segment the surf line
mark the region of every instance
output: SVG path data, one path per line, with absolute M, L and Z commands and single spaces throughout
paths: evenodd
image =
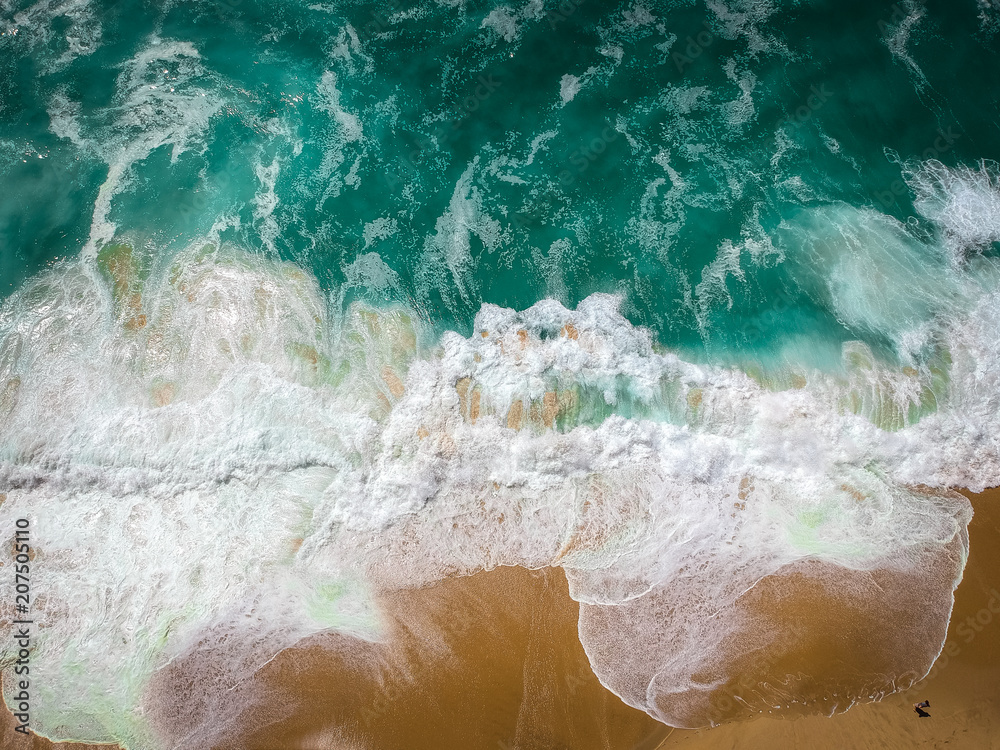
M 21 678 L 14 687 L 19 691 L 13 697 L 11 706 L 14 718 L 18 723 L 14 730 L 25 735 L 29 735 L 30 711 L 30 665 L 31 631 L 32 619 L 15 619 L 12 624 L 14 628 L 14 639 L 19 649 L 14 671 L 16 676 Z M 29 544 L 29 520 L 22 518 L 15 521 L 15 611 L 20 615 L 28 616 L 30 610 L 30 568 L 31 552 Z

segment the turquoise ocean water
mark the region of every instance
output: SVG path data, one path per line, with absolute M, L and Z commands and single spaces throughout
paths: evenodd
M 947 490 L 1000 483 L 996 375 L 1000 338 L 1000 9 L 992 0 L 869 2 L 608 2 L 585 0 L 363 2 L 4 0 L 0 10 L 0 326 L 0 536 L 21 516 L 31 517 L 39 545 L 39 612 L 37 730 L 55 736 L 170 747 L 148 709 L 150 676 L 218 631 L 244 645 L 225 680 L 240 681 L 274 650 L 327 627 L 378 637 L 368 598 L 373 586 L 414 585 L 502 564 L 565 566 L 581 610 L 581 636 L 599 678 L 626 701 L 677 727 L 713 723 L 706 697 L 732 683 L 732 663 L 777 641 L 737 612 L 740 597 L 762 577 L 810 559 L 851 570 L 942 570 L 925 584 L 886 595 L 893 616 L 924 601 L 913 627 L 920 645 L 830 689 L 838 697 L 806 707 L 832 713 L 922 677 L 939 651 L 966 550 L 967 504 Z M 73 559 L 104 552 L 91 569 Z M 287 619 L 263 617 L 279 601 Z
M 102 218 L 161 262 L 229 218 L 219 240 L 303 265 L 327 291 L 349 288 L 343 298 L 410 303 L 437 328 L 468 332 L 483 301 L 520 310 L 546 297 L 572 307 L 592 292 L 620 293 L 627 318 L 652 329 L 660 342 L 709 359 L 768 352 L 796 334 L 808 337 L 819 350 L 858 338 L 891 351 L 892 335 L 838 313 L 813 287 L 824 279 L 800 236 L 820 233 L 809 217 L 839 204 L 873 210 L 909 224 L 914 237 L 935 229 L 916 209 L 904 176 L 909 163 L 933 158 L 954 167 L 997 157 L 997 46 L 990 7 L 852 3 L 633 6 L 591 2 L 514 6 L 254 3 L 217 3 L 12 5 L 5 9 L 3 96 L 4 191 L 0 280 L 7 293 L 55 259 L 75 256 L 90 237 L 95 203 L 103 183 L 117 193 Z M 468 239 L 459 249 L 437 246 L 438 224 L 457 195 L 469 204 Z M 926 318 L 933 310 L 886 302 L 900 308 L 898 327 Z M 912 261 L 933 281 L 940 258 L 916 252 Z M 367 280 L 357 259 L 377 254 L 384 274 Z M 109 163 L 124 168 L 128 185 L 109 182 Z M 986 237 L 976 250 L 991 254 L 995 238 Z

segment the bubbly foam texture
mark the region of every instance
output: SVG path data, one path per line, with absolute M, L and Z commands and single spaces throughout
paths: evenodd
M 205 148 L 205 135 L 210 119 L 224 105 L 224 96 L 198 84 L 207 77 L 196 48 L 190 42 L 166 40 L 153 35 L 148 44 L 130 60 L 116 82 L 118 101 L 108 112 L 114 117 L 114 123 L 98 123 L 108 130 L 104 138 L 95 139 L 95 148 L 108 166 L 108 173 L 95 201 L 90 237 L 84 249 L 86 255 L 94 255 L 100 247 L 114 238 L 116 227 L 110 216 L 113 197 L 128 187 L 133 165 L 147 158 L 155 150 L 168 144 L 171 148 L 171 160 L 175 163 L 183 152 L 192 147 Z M 72 112 L 71 103 L 64 98 L 53 102 L 53 132 L 64 138 L 79 136 L 79 124 L 67 120 L 63 113 Z
M 102 26 L 88 0 L 42 0 L 15 14 L 12 20 L 17 28 L 25 30 L 33 46 L 49 45 L 52 41 L 56 19 L 65 19 L 64 38 L 58 43 L 61 53 L 46 64 L 44 70 L 46 74 L 56 73 L 66 68 L 75 58 L 92 54 L 102 43 Z
M 21 436 L 4 443 L 3 484 L 12 488 L 2 513 L 32 518 L 38 556 L 39 616 L 54 626 L 38 634 L 38 660 L 32 667 L 41 684 L 54 686 L 33 709 L 41 725 L 77 739 L 116 739 L 134 747 L 156 747 L 155 733 L 136 711 L 153 669 L 189 647 L 231 648 L 229 673 L 217 677 L 219 690 L 246 678 L 279 649 L 322 627 L 373 628 L 348 577 L 315 576 L 296 570 L 291 558 L 311 512 L 298 493 L 316 484 L 315 467 L 350 461 L 351 448 L 336 456 L 319 447 L 353 420 L 314 418 L 328 411 L 312 398 L 322 396 L 307 384 L 327 375 L 322 354 L 323 310 L 313 281 L 293 267 L 253 263 L 248 257 L 224 257 L 207 250 L 193 251 L 143 283 L 127 246 L 102 256 L 99 278 L 109 280 L 111 289 L 100 289 L 76 262 L 35 280 L 9 300 L 3 309 L 3 417 L 5 434 Z M 82 580 L 110 582 L 106 592 L 94 598 Z M 240 542 L 231 547 L 212 541 L 227 536 Z M 296 391 L 315 394 L 294 406 Z M 142 570 L 140 578 L 127 583 L 128 570 Z M 108 369 L 93 365 L 107 356 Z
M 737 76 L 735 60 L 730 60 L 725 68 L 727 77 L 738 85 L 741 95 L 736 99 L 722 105 L 722 112 L 729 126 L 735 129 L 740 128 L 754 117 L 755 109 L 753 99 L 753 91 L 757 83 L 755 74 L 746 71 L 742 76 Z
M 914 193 L 914 205 L 923 216 L 936 225 L 941 235 L 942 244 L 947 248 L 954 263 L 963 263 L 970 254 L 980 253 L 994 243 L 1000 242 L 1000 167 L 994 162 L 983 161 L 977 168 L 962 166 L 950 169 L 936 159 L 908 168 L 905 174 L 909 186 Z
M 572 100 L 579 92 L 581 88 L 581 81 L 579 77 L 569 74 L 564 74 L 560 81 L 560 99 L 564 105 Z
M 913 341 L 914 333 L 937 315 L 948 317 L 949 309 L 957 304 L 960 278 L 948 272 L 945 255 L 939 246 L 926 244 L 915 237 L 897 220 L 872 210 L 860 210 L 845 204 L 803 210 L 794 221 L 786 221 L 779 231 L 787 245 L 797 245 L 800 249 L 794 259 L 798 283 L 835 311 L 841 322 L 856 330 L 883 335 L 898 343 Z
M 766 53 L 777 54 L 784 56 L 791 56 L 787 46 L 775 36 L 768 34 L 764 28 L 769 18 L 779 10 L 775 3 L 765 0 L 734 0 L 730 2 L 723 2 L 719 0 L 708 0 L 707 6 L 714 16 L 723 36 L 728 39 L 745 38 L 749 55 L 753 57 Z
M 1000 9 L 990 0 L 977 0 L 977 4 L 979 12 L 978 16 L 980 20 L 980 24 L 983 31 L 990 35 L 995 35 L 1000 29 Z
M 363 123 L 358 115 L 347 110 L 341 103 L 342 92 L 338 88 L 338 77 L 333 71 L 324 71 L 316 88 L 316 107 L 330 118 L 332 127 L 320 135 L 318 139 L 323 149 L 323 159 L 316 174 L 309 176 L 309 182 L 314 186 L 324 186 L 317 203 L 317 209 L 328 199 L 338 197 L 345 186 L 357 189 L 360 183 L 357 173 L 366 153 Z M 343 166 L 352 150 L 354 159 L 344 175 Z
M 894 57 L 906 64 L 923 87 L 928 86 L 926 77 L 908 50 L 913 30 L 919 25 L 926 15 L 926 10 L 921 3 L 914 0 L 905 0 L 901 7 L 905 12 L 895 25 L 885 24 L 885 43 Z
M 279 233 L 279 228 L 276 220 L 273 215 L 279 201 L 275 191 L 275 187 L 280 171 L 280 159 L 276 157 L 269 165 L 264 165 L 258 162 L 254 166 L 254 172 L 260 184 L 260 188 L 253 198 L 254 209 L 253 214 L 254 224 L 265 247 L 274 253 L 275 249 L 274 243 Z
M 142 747 L 158 745 L 158 719 L 179 708 L 144 705 L 152 673 L 177 655 L 208 649 L 231 668 L 202 676 L 222 690 L 246 679 L 278 649 L 326 627 L 375 638 L 379 624 L 366 606 L 365 587 L 403 588 L 500 565 L 563 566 L 581 610 L 581 637 L 598 677 L 627 702 L 677 726 L 696 726 L 721 720 L 711 700 L 742 669 L 754 674 L 755 654 L 788 640 L 779 623 L 763 624 L 746 599 L 763 580 L 780 591 L 794 569 L 810 580 L 838 580 L 841 597 L 869 600 L 852 573 L 877 575 L 886 590 L 886 610 L 919 620 L 917 645 L 888 642 L 858 680 L 841 685 L 842 704 L 899 688 L 927 671 L 939 649 L 967 549 L 968 502 L 953 493 L 907 490 L 915 485 L 980 487 L 1000 482 L 996 369 L 1000 307 L 995 267 L 981 256 L 956 269 L 884 218 L 842 208 L 805 214 L 819 288 L 847 320 L 898 337 L 910 329 L 878 305 L 879 295 L 902 283 L 917 293 L 915 263 L 934 256 L 959 302 L 917 312 L 934 320 L 906 365 L 889 365 L 858 341 L 845 346 L 839 372 L 791 370 L 769 377 L 683 361 L 621 315 L 617 296 L 592 295 L 572 311 L 549 299 L 521 312 L 484 304 L 469 338 L 448 332 L 435 339 L 412 311 L 329 301 L 303 270 L 227 248 L 195 246 L 160 264 L 127 245 L 106 245 L 96 256 L 63 263 L 32 280 L 5 302 L 0 315 L 0 414 L 4 431 L 0 475 L 7 492 L 0 519 L 6 529 L 21 515 L 32 519 L 43 630 L 31 665 L 50 692 L 32 715 L 42 730 Z M 475 163 L 468 168 L 429 252 L 461 280 L 468 274 L 468 231 L 488 232 L 472 185 Z M 357 259 L 347 277 L 358 285 L 397 283 L 376 252 Z M 91 596 L 94 580 L 116 582 L 101 595 Z M 882 267 L 891 280 L 864 279 Z
M 520 31 L 517 17 L 510 8 L 502 7 L 491 11 L 482 21 L 481 28 L 488 28 L 498 37 L 508 44 L 517 41 L 520 35 Z
M 50 131 L 58 137 L 66 139 L 82 150 L 90 149 L 91 144 L 83 138 L 80 132 L 79 113 L 80 108 L 78 103 L 69 100 L 65 94 L 61 93 L 53 97 L 49 108 L 50 122 Z
M 474 263 L 471 252 L 471 241 L 473 236 L 483 243 L 488 252 L 494 252 L 509 234 L 496 219 L 489 216 L 484 207 L 482 194 L 474 182 L 479 160 L 478 155 L 467 167 L 457 182 L 447 209 L 435 224 L 435 234 L 426 239 L 423 257 L 425 266 L 421 273 L 423 277 L 420 283 L 425 289 L 436 288 L 441 290 L 449 309 L 457 312 L 460 302 L 468 303 L 472 298 Z M 445 291 L 452 287 L 456 288 L 461 298 L 456 299 Z

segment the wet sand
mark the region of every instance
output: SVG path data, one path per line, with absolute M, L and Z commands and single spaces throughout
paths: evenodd
M 832 718 L 812 716 L 789 720 L 762 718 L 700 731 L 674 730 L 660 747 L 689 750 L 766 749 L 777 747 L 840 750 L 844 748 L 898 750 L 917 748 L 954 748 L 984 750 L 1000 749 L 1000 488 L 977 495 L 965 493 L 973 502 L 975 515 L 970 525 L 970 555 L 961 584 L 955 592 L 955 604 L 944 651 L 927 677 L 907 690 L 874 703 L 858 705 Z M 922 719 L 915 714 L 911 704 L 929 699 L 931 717 Z
M 699 749 L 796 747 L 807 748 L 1000 748 L 1000 489 L 972 497 L 976 513 L 970 528 L 970 558 L 957 595 L 946 647 L 929 676 L 908 690 L 875 703 L 858 705 L 832 718 L 815 714 L 794 719 L 756 718 L 705 730 L 669 729 L 627 705 L 602 687 L 591 671 L 577 636 L 578 605 L 570 599 L 562 570 L 535 571 L 507 568 L 445 581 L 422 590 L 387 593 L 380 600 L 392 636 L 384 643 L 368 643 L 337 635 L 321 635 L 284 652 L 260 670 L 255 681 L 218 692 L 205 677 L 215 670 L 203 655 L 177 661 L 159 675 L 153 689 L 167 709 L 156 714 L 167 734 L 183 748 L 282 750 L 295 748 L 413 750 L 425 748 L 555 750 L 687 748 Z M 83 749 L 79 744 L 58 745 L 13 734 L 10 714 L 0 717 L 1 746 L 12 750 Z M 815 664 L 829 663 L 830 653 L 821 642 L 813 645 Z M 918 719 L 911 704 L 929 699 L 931 718 Z M 899 631 L 888 622 L 879 638 L 892 638 Z M 190 730 L 212 727 L 195 742 Z M 777 660 L 767 666 L 778 673 L 786 668 Z M 806 595 L 799 603 L 815 606 Z
M 451 579 L 427 588 L 384 595 L 380 601 L 391 633 L 387 643 L 366 643 L 338 635 L 321 635 L 285 652 L 258 674 L 269 695 L 294 696 L 296 704 L 268 713 L 259 705 L 233 717 L 234 733 L 214 746 L 220 749 L 335 748 L 431 750 L 446 748 L 509 748 L 568 749 L 656 747 L 669 730 L 604 689 L 594 675 L 576 633 L 578 605 L 570 598 L 562 570 L 529 571 L 518 568 L 502 568 L 464 578 Z M 257 702 L 265 694 L 253 694 L 259 685 L 233 690 L 230 703 Z M 179 661 L 165 684 L 176 685 L 190 667 Z M 191 728 L 191 715 L 171 727 L 178 739 Z M 182 697 L 187 706 L 201 703 L 196 684 L 193 694 Z

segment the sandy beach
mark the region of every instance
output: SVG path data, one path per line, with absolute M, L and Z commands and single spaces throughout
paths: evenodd
M 994 489 L 978 495 L 968 493 L 976 513 L 970 525 L 970 557 L 961 583 L 955 593 L 955 602 L 945 648 L 929 675 L 910 689 L 890 696 L 878 702 L 860 705 L 832 718 L 809 715 L 792 721 L 762 718 L 701 731 L 673 730 L 660 747 L 664 748 L 707 749 L 794 747 L 824 749 L 859 748 L 968 748 L 985 749 L 1000 748 L 1000 490 Z M 925 699 L 930 701 L 930 718 L 919 719 L 911 705 Z
M 571 598 L 561 569 L 534 571 L 506 568 L 445 581 L 425 589 L 385 593 L 380 601 L 391 634 L 385 643 L 368 643 L 337 635 L 320 635 L 284 652 L 260 670 L 253 683 L 238 686 L 221 699 L 209 692 L 212 659 L 180 660 L 161 673 L 152 688 L 160 724 L 181 748 L 191 728 L 214 726 L 212 747 L 222 749 L 251 748 L 258 750 L 470 748 L 556 750 L 687 748 L 692 749 L 800 747 L 805 748 L 1000 748 L 1000 489 L 971 497 L 976 511 L 970 529 L 971 554 L 956 599 L 945 648 L 929 676 L 909 689 L 874 703 L 860 704 L 837 716 L 808 715 L 793 719 L 761 717 L 704 730 L 670 729 L 625 704 L 603 687 L 591 671 L 577 636 L 578 605 Z M 5 712 L 0 722 L 4 748 L 85 750 L 91 746 L 53 743 L 12 733 L 12 718 Z M 820 645 L 817 653 L 798 655 L 817 666 L 831 657 Z M 918 719 L 911 704 L 929 699 L 931 717 Z M 893 623 L 886 622 L 881 637 L 893 637 Z M 768 666 L 776 674 L 789 665 L 773 661 Z

